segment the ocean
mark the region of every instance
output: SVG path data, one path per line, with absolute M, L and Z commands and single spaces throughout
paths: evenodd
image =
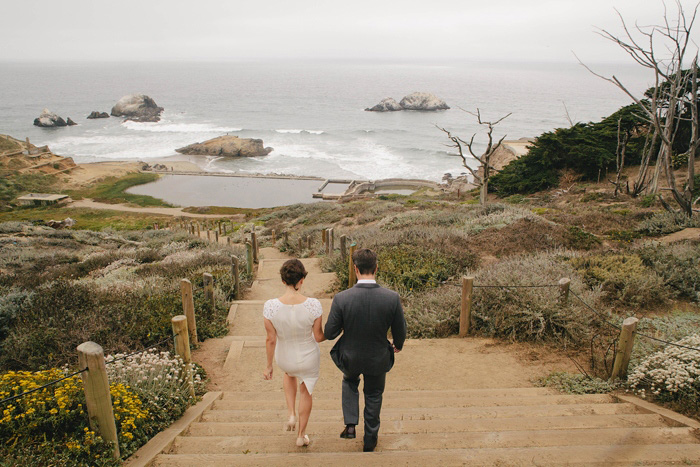
M 495 120 L 512 111 L 512 115 L 497 126 L 493 135 L 510 139 L 535 136 L 568 124 L 564 105 L 573 121 L 596 121 L 631 101 L 619 89 L 592 75 L 577 63 L 472 63 L 440 64 L 293 62 L 267 63 L 0 63 L 0 132 L 22 139 L 28 136 L 34 145 L 47 145 L 57 154 L 73 157 L 78 163 L 112 160 L 150 160 L 174 155 L 177 148 L 224 134 L 260 139 L 275 150 L 266 157 L 238 159 L 207 157 L 193 158 L 204 170 L 248 174 L 282 174 L 354 179 L 417 178 L 439 181 L 446 172 L 456 176 L 465 171 L 459 158 L 453 156 L 445 136 L 435 125 L 445 127 L 467 140 L 476 132 L 475 149 L 482 151 L 486 142 L 486 132 L 467 111 L 481 110 L 484 120 Z M 120 97 L 133 93 L 146 93 L 165 109 L 160 123 L 124 122 L 118 118 L 86 120 L 92 110 L 109 112 Z M 377 113 L 363 111 L 386 97 L 400 98 L 414 91 L 430 92 L 445 100 L 452 108 L 446 111 Z M 595 67 L 603 73 L 615 73 L 634 90 L 640 93 L 652 83 L 635 66 L 606 64 Z M 80 125 L 53 129 L 37 128 L 32 123 L 45 107 Z

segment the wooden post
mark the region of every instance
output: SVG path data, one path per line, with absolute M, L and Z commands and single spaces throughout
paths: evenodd
M 287 231 L 285 231 L 284 234 L 284 239 L 285 245 L 288 245 L 289 243 L 289 239 L 288 237 L 289 235 Z
M 568 303 L 569 292 L 570 286 L 570 278 L 563 278 L 558 281 L 559 286 L 560 296 L 559 298 L 561 306 L 566 306 Z
M 197 237 L 200 237 L 200 225 L 198 221 L 196 224 Z
M 341 235 L 340 240 L 340 247 L 341 257 L 344 261 L 345 260 L 347 255 L 346 247 L 346 243 L 347 239 L 346 235 Z
M 236 255 L 231 257 L 232 263 L 231 269 L 232 273 L 232 276 L 234 284 L 233 293 L 233 298 L 237 300 L 239 295 L 240 280 L 239 273 L 239 261 Z M 230 237 L 227 238 L 230 240 Z
M 210 303 L 212 310 L 213 310 L 215 306 L 214 295 L 214 291 L 213 284 L 214 282 L 212 274 L 208 273 L 203 273 L 203 280 L 205 295 L 206 300 Z
M 231 237 L 229 236 L 225 237 L 227 238 L 227 245 L 230 245 L 231 243 Z
M 250 242 L 246 242 L 246 257 L 247 263 L 246 267 L 247 269 L 247 273 L 252 276 L 253 266 L 253 247 L 251 243 Z
M 251 244 L 253 247 L 253 259 L 254 263 L 258 263 L 259 261 L 257 245 L 257 239 L 255 231 L 251 232 Z
M 218 234 L 222 234 L 222 224 L 220 219 L 218 222 Z
M 461 307 L 459 329 L 459 337 L 466 337 L 470 331 L 473 290 L 473 286 L 474 276 L 465 277 L 465 275 L 462 279 Z
M 28 155 L 30 152 L 30 142 L 29 137 L 26 137 L 26 142 Z
M 207 240 L 210 241 L 211 241 L 211 230 L 207 229 Z
M 272 229 L 271 233 L 271 237 L 273 246 L 275 245 L 276 241 L 276 233 L 275 229 Z
M 113 457 L 118 460 L 120 456 L 117 433 L 108 378 L 105 365 L 103 348 L 94 342 L 85 342 L 77 346 L 79 367 L 88 369 L 80 374 L 83 382 L 90 427 L 99 433 L 105 441 L 114 443 Z
M 327 252 L 328 256 L 332 256 L 334 251 L 334 230 L 335 229 L 331 228 L 328 230 L 327 239 Z
M 187 322 L 191 340 L 194 345 L 198 345 L 198 341 L 196 323 L 193 296 L 193 291 L 191 282 L 187 279 L 181 279 L 181 293 L 183 310 L 184 314 L 187 318 Z
M 322 229 L 322 245 L 326 245 L 327 243 L 328 233 L 328 229 Z
M 303 249 L 303 239 L 304 238 L 300 237 L 298 239 L 298 243 L 299 255 Z
M 622 329 L 618 341 L 618 345 L 613 366 L 610 382 L 614 382 L 617 378 L 626 378 L 631 354 L 633 348 L 637 325 L 639 320 L 633 317 L 629 317 L 623 321 Z
M 190 370 L 191 356 L 187 323 L 187 317 L 183 315 L 177 315 L 171 319 L 172 328 L 173 330 L 175 351 L 182 359 L 188 375 L 189 390 L 191 397 L 195 396 L 194 386 L 192 378 L 193 376 Z
M 349 257 L 349 273 L 348 288 L 352 287 L 356 281 L 356 277 L 354 264 L 352 256 L 356 249 L 356 243 L 353 242 L 350 246 Z
M 219 232 L 217 229 L 215 232 L 215 238 L 217 245 L 219 242 Z
M 312 243 L 313 239 L 311 234 L 307 236 L 307 249 L 310 251 L 312 247 Z

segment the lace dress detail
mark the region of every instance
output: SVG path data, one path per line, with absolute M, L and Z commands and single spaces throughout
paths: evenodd
M 307 298 L 303 303 L 294 305 L 287 305 L 276 299 L 268 300 L 263 306 L 263 316 L 271 321 L 277 333 L 277 343 L 275 351 L 275 359 L 278 366 L 288 375 L 300 378 L 311 394 L 319 376 L 320 360 L 320 348 L 313 336 L 312 326 L 315 320 L 322 315 L 322 307 L 319 300 L 312 298 Z

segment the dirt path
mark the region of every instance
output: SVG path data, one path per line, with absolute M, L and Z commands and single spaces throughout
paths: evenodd
M 396 365 L 388 375 L 387 388 L 398 390 L 464 389 L 469 388 L 506 388 L 531 387 L 533 379 L 546 375 L 553 371 L 577 371 L 565 355 L 551 353 L 540 347 L 521 344 L 509 344 L 485 338 L 448 339 L 408 339 L 403 351 L 397 356 Z M 261 376 L 265 366 L 265 334 L 262 321 L 262 309 L 264 301 L 281 295 L 283 290 L 278 271 L 281 263 L 289 257 L 273 248 L 263 248 L 255 282 L 245 296 L 246 300 L 236 302 L 232 307 L 229 335 L 223 338 L 206 340 L 193 354 L 193 359 L 204 367 L 211 379 L 210 390 L 272 392 L 271 397 L 281 397 L 282 375 L 277 368 L 272 381 L 264 381 Z M 301 293 L 321 299 L 324 310 L 324 324 L 330 309 L 331 299 L 327 292 L 335 279 L 334 275 L 322 272 L 316 258 L 304 258 L 303 261 L 309 272 Z M 333 364 L 328 353 L 334 342 L 322 342 L 321 347 L 321 377 L 316 387 L 321 391 L 340 391 L 341 374 Z
M 232 215 L 212 214 L 196 214 L 183 211 L 183 208 L 176 208 L 154 207 L 150 208 L 144 207 L 133 207 L 122 204 L 112 204 L 96 202 L 90 199 L 84 199 L 82 200 L 74 201 L 68 205 L 69 207 L 119 211 L 126 212 L 141 213 L 179 217 L 200 218 L 227 218 L 236 219 L 241 221 L 245 220 L 245 215 L 241 214 Z

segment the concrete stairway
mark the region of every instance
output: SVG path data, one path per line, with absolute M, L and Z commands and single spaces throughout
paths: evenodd
M 187 466 L 274 465 L 400 465 L 404 466 L 445 465 L 661 465 L 700 464 L 700 423 L 632 397 L 607 395 L 564 395 L 550 389 L 527 387 L 537 372 L 537 360 L 525 361 L 509 349 L 495 345 L 486 339 L 439 339 L 409 340 L 388 377 L 378 447 L 374 453 L 362 453 L 362 426 L 358 427 L 358 438 L 352 441 L 338 438 L 343 427 L 340 398 L 340 373 L 327 356 L 333 342 L 321 343 L 321 377 L 314 393 L 313 409 L 308 428 L 311 444 L 305 448 L 295 447 L 296 434 L 281 430 L 287 415 L 279 370 L 275 370 L 273 381 L 262 381 L 261 374 L 265 364 L 265 335 L 261 316 L 263 300 L 281 295 L 283 288 L 277 271 L 286 257 L 272 249 L 264 249 L 256 280 L 246 299 L 234 303 L 229 314 L 230 333 L 225 339 L 205 341 L 203 351 L 210 359 L 208 371 L 212 379 L 213 390 L 181 420 L 140 451 L 128 465 Z M 321 298 L 325 322 L 332 301 L 324 293 L 333 278 L 321 272 L 317 259 L 303 259 L 309 273 L 302 293 Z
M 157 456 L 154 466 L 294 465 L 354 464 L 387 465 L 564 465 L 568 464 L 599 465 L 622 465 L 695 464 L 700 462 L 700 444 L 693 428 L 610 395 L 562 395 L 543 388 L 389 391 L 385 394 L 379 443 L 375 453 L 361 453 L 361 428 L 357 440 L 343 440 L 337 435 L 343 429 L 339 393 L 326 392 L 314 394 L 314 407 L 308 430 L 312 445 L 306 448 L 296 448 L 294 433 L 283 432 L 282 427 L 286 414 L 282 392 L 223 392 L 207 411 L 180 436 L 176 438 L 168 452 Z

